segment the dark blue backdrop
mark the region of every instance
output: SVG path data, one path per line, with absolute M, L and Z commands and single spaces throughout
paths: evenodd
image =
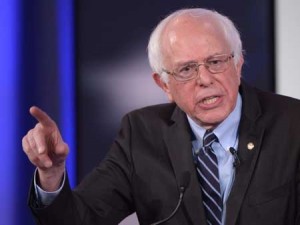
M 30 225 L 34 224 L 27 205 L 27 194 L 34 169 L 22 151 L 21 140 L 28 130 L 34 126 L 35 122 L 29 115 L 28 110 L 31 105 L 37 105 L 44 109 L 56 120 L 62 131 L 63 135 L 73 150 L 68 160 L 68 170 L 71 176 L 71 184 L 75 185 L 75 156 L 76 151 L 74 139 L 75 135 L 75 104 L 74 39 L 73 23 L 74 19 L 73 0 L 0 0 L 0 66 L 1 70 L 0 79 L 0 100 L 2 106 L 0 112 L 0 157 L 1 161 L 0 166 L 1 181 L 0 188 L 0 225 Z

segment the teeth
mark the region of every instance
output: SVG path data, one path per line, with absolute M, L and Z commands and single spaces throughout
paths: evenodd
M 203 101 L 204 104 L 211 104 L 216 102 L 217 101 L 217 97 L 208 97 L 210 98 L 205 98 Z

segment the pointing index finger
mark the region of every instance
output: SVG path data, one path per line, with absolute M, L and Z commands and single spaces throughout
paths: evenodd
M 30 108 L 30 114 L 41 123 L 42 126 L 55 126 L 55 124 L 51 118 L 42 110 L 39 108 L 35 106 L 34 106 Z

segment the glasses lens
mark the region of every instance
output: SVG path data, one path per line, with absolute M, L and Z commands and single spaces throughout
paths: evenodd
M 192 63 L 185 65 L 182 66 L 178 68 L 172 73 L 168 72 L 168 74 L 172 74 L 175 79 L 179 81 L 187 81 L 193 79 L 197 76 L 199 70 L 199 66 L 204 65 L 207 70 L 211 73 L 215 74 L 216 73 L 221 73 L 225 71 L 228 67 L 228 61 L 232 58 L 234 57 L 232 53 L 231 55 L 219 55 L 208 58 L 204 63 L 200 63 L 200 64 L 196 63 Z
M 206 63 L 205 63 L 208 69 L 211 73 L 219 73 L 223 72 L 227 69 L 228 65 L 228 61 L 231 57 L 232 56 L 224 55 L 219 55 L 221 56 L 216 56 L 207 60 Z
M 185 65 L 181 67 L 176 70 L 175 71 L 174 75 L 177 80 L 179 80 L 183 81 L 191 79 L 197 75 L 198 68 L 198 64 L 194 63 L 192 64 Z

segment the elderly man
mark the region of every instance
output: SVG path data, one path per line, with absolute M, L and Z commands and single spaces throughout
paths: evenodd
M 238 31 L 228 18 L 216 12 L 204 9 L 184 9 L 173 13 L 159 23 L 151 36 L 148 47 L 150 64 L 154 72 L 153 77 L 156 83 L 167 95 L 171 103 L 147 107 L 130 113 L 123 118 L 121 129 L 106 158 L 80 184 L 75 190 L 71 191 L 65 169 L 65 160 L 69 151 L 55 124 L 46 114 L 36 107 L 30 109 L 31 114 L 38 120 L 37 124 L 23 139 L 23 149 L 37 169 L 30 195 L 29 203 L 38 224 L 77 225 L 116 224 L 132 212 L 136 212 L 141 224 L 163 224 L 181 225 L 185 224 L 260 225 L 292 225 L 300 224 L 299 156 L 300 152 L 300 101 L 258 90 L 247 86 L 241 78 L 241 71 L 243 63 L 242 45 Z

